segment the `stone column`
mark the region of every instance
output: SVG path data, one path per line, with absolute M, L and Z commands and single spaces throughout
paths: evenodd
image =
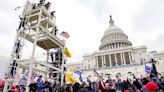
M 109 57 L 110 67 L 112 66 L 111 59 L 111 55 L 109 53 Z
M 133 52 L 131 52 L 131 55 L 133 63 L 134 63 L 135 59 L 134 58 Z
M 123 54 L 123 59 L 124 65 L 126 65 L 125 56 L 123 51 L 122 56 Z
M 118 47 L 120 47 L 120 41 L 118 44 Z
M 109 49 L 111 49 L 111 45 L 109 43 Z
M 101 54 L 102 64 L 102 68 L 104 65 L 104 60 L 102 55 Z
M 130 55 L 131 52 L 128 52 L 129 56 L 130 64 L 132 63 L 131 57 L 131 53 Z
M 124 43 L 122 43 L 122 47 L 124 47 Z
M 116 54 L 114 54 L 115 58 L 116 67 L 118 64 L 117 63 L 117 59 Z
M 122 61 L 123 63 L 123 55 L 122 54 L 124 53 L 120 53 L 121 61 L 121 65 L 123 65 Z
M 113 49 L 113 45 L 111 43 L 111 49 Z
M 117 42 L 117 48 L 119 48 L 119 42 Z
M 96 68 L 98 68 L 98 56 L 94 57 L 96 58 Z
M 115 49 L 117 44 L 115 42 L 114 47 Z
M 111 44 L 111 49 L 113 49 L 113 44 Z
M 120 41 L 119 43 L 119 48 L 120 46 Z
M 103 66 L 106 66 L 106 65 L 105 55 L 102 56 L 103 60 Z M 104 64 L 105 64 L 105 65 L 104 65 Z

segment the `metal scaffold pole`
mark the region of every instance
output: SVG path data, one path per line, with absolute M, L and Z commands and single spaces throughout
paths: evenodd
M 61 85 L 63 85 L 64 79 L 64 48 L 62 48 L 62 62 L 61 69 L 62 67 L 61 78 Z
M 36 48 L 38 37 L 38 28 L 35 35 L 36 36 L 34 41 L 32 54 L 30 64 L 29 73 L 27 82 L 26 89 L 27 89 L 26 92 L 29 92 L 29 87 L 28 87 L 30 84 L 31 78 L 33 67 L 33 65 L 35 61 L 35 54 Z

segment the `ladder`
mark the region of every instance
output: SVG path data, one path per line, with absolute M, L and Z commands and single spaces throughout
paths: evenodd
M 24 42 L 25 40 L 24 41 L 25 36 L 24 32 L 25 34 L 26 29 L 22 30 L 23 29 L 19 29 L 18 31 L 17 29 L 17 35 L 15 39 L 13 48 L 10 60 L 11 61 L 8 72 L 5 77 L 6 78 L 5 87 L 7 87 L 3 89 L 6 89 L 2 92 L 6 92 L 11 89 L 11 87 L 15 81 L 14 78 L 15 80 L 15 76 L 17 73 L 17 69 L 19 65 L 18 63 L 21 61 L 23 46 L 24 46 Z M 21 31 L 23 34 L 21 34 L 22 36 L 21 38 L 20 34 Z

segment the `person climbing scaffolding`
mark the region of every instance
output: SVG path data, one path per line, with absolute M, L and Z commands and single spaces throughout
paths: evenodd
M 50 54 L 52 62 L 54 61 L 54 55 L 52 51 Z
M 20 30 L 21 28 L 22 26 L 24 31 L 25 30 L 25 26 L 27 23 L 26 19 L 26 15 L 22 18 L 20 15 L 19 17 L 21 21 L 17 30 Z
M 40 0 L 38 6 L 41 6 L 45 4 L 45 0 Z
M 14 76 L 16 73 L 16 69 L 17 65 L 16 60 L 13 60 L 13 63 L 11 64 L 12 68 L 11 67 L 10 77 L 14 77 Z
M 20 55 L 20 51 L 22 44 L 21 46 L 21 42 L 22 41 L 18 40 L 15 45 L 16 46 L 15 53 L 18 60 L 20 58 L 19 53 Z
M 51 33 L 56 36 L 58 30 L 56 26 L 52 29 Z
M 51 14 L 51 19 L 55 18 L 55 12 L 57 11 L 52 11 Z
M 48 1 L 45 5 L 45 7 L 48 11 L 51 5 L 50 1 L 49 3 Z

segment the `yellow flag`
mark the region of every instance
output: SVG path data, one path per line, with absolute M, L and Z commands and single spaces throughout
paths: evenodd
M 70 74 L 66 73 L 65 79 L 66 83 L 70 83 L 75 84 L 77 82 Z
M 74 67 L 73 67 L 69 69 L 71 70 L 68 72 L 72 72 L 78 69 Z
M 67 57 L 71 57 L 71 55 L 70 51 L 66 48 L 64 48 L 64 53 Z

